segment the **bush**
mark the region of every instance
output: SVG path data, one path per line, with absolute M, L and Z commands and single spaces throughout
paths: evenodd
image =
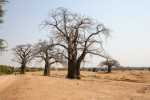
M 5 74 L 12 74 L 14 70 L 14 68 L 6 65 L 0 65 L 0 75 Z
M 26 72 L 31 72 L 42 71 L 44 69 L 42 68 L 31 67 L 27 67 L 26 70 Z

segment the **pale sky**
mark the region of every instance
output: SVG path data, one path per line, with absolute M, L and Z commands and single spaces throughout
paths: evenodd
M 45 20 L 48 16 L 48 12 L 52 9 L 59 7 L 64 7 L 72 10 L 73 12 L 92 17 L 105 24 L 111 31 L 111 37 L 106 41 L 105 46 L 107 51 L 111 56 L 119 61 L 121 65 L 128 66 L 150 66 L 150 44 L 149 46 L 150 40 L 150 4 L 150 0 L 8 0 L 10 1 L 5 7 L 6 12 L 4 19 L 4 24 L 0 26 L 0 38 L 6 39 L 9 45 L 9 50 L 15 46 L 19 44 L 34 43 L 40 39 L 44 39 L 48 37 L 48 32 L 43 30 L 39 30 L 39 26 L 43 20 Z M 0 64 L 14 65 L 17 63 L 12 62 L 13 56 L 11 51 L 9 51 L 0 56 Z M 100 62 L 99 58 L 93 57 L 92 63 L 90 62 L 89 66 L 96 66 L 97 63 Z

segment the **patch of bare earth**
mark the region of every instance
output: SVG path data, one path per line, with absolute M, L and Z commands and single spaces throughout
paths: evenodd
M 150 72 L 133 72 L 135 71 L 129 72 L 130 71 L 124 72 L 119 72 L 121 71 L 111 73 L 111 74 L 98 73 L 86 72 L 82 72 L 82 79 L 80 80 L 71 80 L 65 79 L 65 72 L 63 71 L 53 71 L 51 77 L 45 77 L 38 74 L 40 73 L 29 73 L 25 75 L 18 75 L 14 76 L 14 75 L 0 77 L 0 100 L 150 100 L 150 82 L 147 75 L 150 75 Z M 126 79 L 128 79 L 132 80 L 132 77 L 134 81 L 130 81 Z M 136 81 L 139 80 L 141 81 Z

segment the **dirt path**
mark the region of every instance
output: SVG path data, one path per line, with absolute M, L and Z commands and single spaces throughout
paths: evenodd
M 5 76 L 0 76 L 0 92 L 4 90 L 15 82 L 17 78 L 13 75 L 3 75 Z
M 15 76 L 11 75 L 9 76 L 1 76 L 0 79 L 0 100 L 150 100 L 150 84 L 138 83 L 131 82 L 115 81 L 103 79 L 90 79 L 74 80 L 70 80 L 62 78 L 50 77 L 38 76 L 28 75 L 24 75 L 20 76 L 20 75 Z

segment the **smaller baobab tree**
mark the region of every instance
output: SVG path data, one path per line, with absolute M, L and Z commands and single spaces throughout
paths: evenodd
M 13 49 L 15 56 L 14 62 L 15 60 L 17 62 L 22 65 L 21 66 L 20 69 L 21 67 L 20 73 L 23 74 L 25 73 L 25 69 L 27 64 L 31 61 L 33 57 L 32 54 L 32 46 L 28 44 L 24 45 L 18 45 L 14 48 Z
M 51 65 L 60 61 L 60 58 L 62 58 L 59 53 L 58 49 L 56 49 L 58 50 L 54 49 L 54 45 L 53 40 L 49 41 L 41 41 L 37 43 L 34 47 L 34 53 L 33 53 L 35 58 L 38 58 L 42 60 L 42 62 L 43 60 L 45 64 L 44 71 L 44 76 L 49 76 L 50 74 Z
M 116 66 L 116 67 L 120 66 L 119 62 L 116 60 L 110 58 L 106 58 L 106 60 L 100 63 L 99 66 L 107 66 L 108 68 L 107 69 L 107 73 L 111 73 L 112 69 L 112 66 Z

